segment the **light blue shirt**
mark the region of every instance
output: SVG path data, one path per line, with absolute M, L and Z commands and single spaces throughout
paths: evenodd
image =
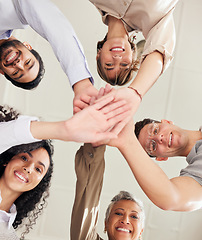
M 51 1 L 47 0 L 0 0 L 0 39 L 6 39 L 10 37 L 13 29 L 25 29 L 28 25 L 40 35 L 49 42 L 57 58 L 60 63 L 63 70 L 66 74 L 70 82 L 70 85 L 73 86 L 77 82 L 84 79 L 89 78 L 93 83 L 93 79 L 89 70 L 82 46 L 77 37 L 72 26 L 66 18 L 61 12 Z

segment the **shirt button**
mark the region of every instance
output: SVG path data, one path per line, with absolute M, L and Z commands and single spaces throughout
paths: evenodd
M 94 157 L 93 153 L 89 152 L 88 154 L 90 158 L 93 158 Z

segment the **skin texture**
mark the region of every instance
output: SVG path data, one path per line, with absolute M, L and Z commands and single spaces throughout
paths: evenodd
M 197 181 L 190 177 L 186 176 L 180 176 L 169 179 L 167 175 L 163 171 L 148 155 L 142 147 L 136 137 L 134 133 L 134 126 L 133 121 L 130 121 L 119 135 L 117 139 L 114 139 L 108 142 L 108 145 L 112 146 L 117 147 L 123 156 L 126 160 L 135 178 L 140 186 L 147 196 L 155 205 L 164 210 L 181 211 L 191 211 L 199 209 L 202 207 L 202 187 Z M 190 135 L 194 135 L 196 140 L 195 132 L 198 132 L 201 138 L 201 134 L 199 131 L 191 131 Z
M 5 74 L 5 73 L 9 76 L 15 81 L 24 83 L 29 82 L 33 80 L 37 77 L 39 70 L 39 63 L 35 57 L 30 51 L 32 49 L 30 45 L 26 42 L 22 44 L 22 43 L 13 38 L 10 38 L 9 41 L 7 40 L 2 43 L 0 43 L 1 44 L 0 49 L 1 47 L 0 54 L 0 72 L 1 74 Z
M 30 190 L 35 188 L 44 177 L 49 167 L 50 161 L 47 151 L 43 148 L 39 148 L 29 153 L 21 153 L 14 156 L 9 162 L 6 166 L 4 173 L 0 180 L 0 185 L 2 201 L 0 204 L 0 209 L 3 210 L 8 211 L 13 203 L 22 193 Z
M 123 127 L 123 124 L 115 125 L 128 117 L 129 113 L 129 107 L 124 100 L 114 102 L 113 97 L 109 97 L 102 100 L 78 112 L 73 117 L 68 120 L 60 122 L 31 122 L 31 132 L 33 136 L 38 139 L 57 139 L 65 141 L 86 142 L 95 142 L 100 141 L 106 139 L 116 138 L 118 133 L 120 132 Z
M 114 204 L 114 205 L 111 210 L 108 221 L 106 222 L 105 223 L 105 229 L 107 232 L 109 240 L 127 240 L 131 239 L 135 240 L 138 239 L 141 234 L 143 230 L 141 217 L 140 213 L 141 211 L 139 207 L 135 202 L 128 200 L 121 200 Z

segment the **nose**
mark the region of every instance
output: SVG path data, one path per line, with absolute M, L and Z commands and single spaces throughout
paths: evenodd
M 161 134 L 158 134 L 153 136 L 153 140 L 154 140 L 159 143 L 162 143 L 163 141 L 164 136 L 161 132 Z
M 121 223 L 125 224 L 129 224 L 129 217 L 126 215 L 124 215 L 121 221 Z
M 23 169 L 23 170 L 29 174 L 33 173 L 32 172 L 33 167 L 30 165 L 26 165 L 28 166 L 24 166 Z
M 19 59 L 20 58 L 16 59 L 16 61 L 14 61 L 13 65 L 18 67 L 19 69 L 24 70 L 24 66 L 21 60 Z
M 118 59 L 122 59 L 122 55 L 117 53 L 113 55 L 113 57 L 112 55 L 113 59 L 117 59 L 118 61 Z

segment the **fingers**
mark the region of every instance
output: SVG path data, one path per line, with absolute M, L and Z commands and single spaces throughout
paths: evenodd
M 125 100 L 120 100 L 122 101 L 112 102 L 112 103 L 107 105 L 104 107 L 103 107 L 101 111 L 105 114 L 107 119 L 109 119 L 115 116 L 116 115 L 117 115 L 128 110 L 129 110 L 129 106 L 127 105 Z
M 98 102 L 96 102 L 93 106 L 96 110 L 100 110 L 105 106 L 110 103 L 114 100 L 114 97 L 112 96 L 108 96 L 110 97 L 107 97 L 103 99 Z M 108 107 L 110 106 L 109 104 Z
M 75 114 L 82 110 L 83 109 L 81 109 L 78 107 L 73 107 L 73 114 Z

